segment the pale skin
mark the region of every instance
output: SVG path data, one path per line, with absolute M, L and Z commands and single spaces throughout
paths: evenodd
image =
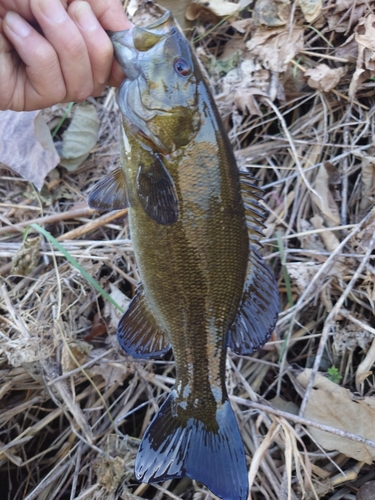
M 44 108 L 62 102 L 79 102 L 90 96 L 99 96 L 107 84 L 118 86 L 125 77 L 118 64 L 114 61 L 112 44 L 105 30 L 118 31 L 130 28 L 132 25 L 126 16 L 119 0 L 0 0 L 0 110 L 28 111 Z

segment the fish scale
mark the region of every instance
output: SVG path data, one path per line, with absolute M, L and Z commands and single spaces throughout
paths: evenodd
M 135 462 L 136 480 L 151 483 L 187 476 L 202 482 L 223 500 L 246 500 L 248 492 L 246 458 L 235 416 L 229 402 L 225 384 L 225 366 L 227 346 L 240 355 L 249 355 L 268 341 L 276 322 L 279 308 L 277 285 L 271 271 L 252 244 L 258 241 L 262 231 L 263 210 L 259 203 L 259 191 L 245 174 L 239 174 L 232 149 L 213 99 L 188 42 L 176 28 L 172 16 L 167 12 L 160 20 L 145 28 L 132 28 L 112 35 L 116 56 L 128 77 L 120 87 L 117 98 L 121 113 L 122 168 L 111 172 L 92 189 L 88 204 L 93 208 L 108 210 L 129 207 L 130 230 L 141 282 L 131 303 L 118 325 L 117 335 L 121 347 L 132 357 L 148 359 L 161 356 L 172 347 L 176 365 L 176 384 L 144 433 Z

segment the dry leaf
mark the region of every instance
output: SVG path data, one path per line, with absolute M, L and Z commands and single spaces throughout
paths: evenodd
M 370 348 L 362 362 L 358 366 L 355 377 L 357 391 L 361 393 L 360 388 L 360 384 L 362 384 L 367 377 L 373 374 L 372 369 L 375 363 L 375 339 L 374 339 Z
M 305 416 L 309 419 L 322 424 L 337 428 L 349 433 L 353 433 L 375 441 L 375 398 L 367 397 L 362 400 L 355 400 L 349 390 L 341 387 L 319 373 L 315 378 L 313 389 L 307 405 Z M 369 447 L 361 443 L 311 427 L 309 427 L 309 431 L 317 442 L 326 450 L 336 450 L 351 458 L 371 464 L 375 457 L 375 448 Z M 306 388 L 311 377 L 312 369 L 305 369 L 296 379 Z
M 353 0 L 336 0 L 335 8 L 335 12 L 339 12 L 346 11 L 352 7 L 353 7 Z M 367 3 L 367 0 L 356 0 L 355 5 L 358 6 Z
M 333 348 L 335 353 L 339 356 L 343 355 L 346 350 L 353 351 L 358 347 L 363 350 L 367 351 L 374 337 L 371 333 L 364 329 L 360 326 L 349 322 L 344 326 L 340 326 L 338 322 L 335 328 L 335 333 L 333 343 Z
M 100 336 L 106 333 L 107 333 L 107 326 L 106 326 L 102 317 L 100 313 L 96 313 L 93 319 L 92 325 L 91 328 L 90 333 L 84 337 L 84 340 L 88 342 L 96 337 Z
M 359 219 L 362 219 L 367 213 L 375 204 L 375 157 L 361 151 L 354 151 L 353 153 L 355 157 L 361 160 L 361 188 L 360 205 Z
M 359 57 L 364 63 L 365 69 L 375 71 L 375 14 L 369 14 L 366 18 L 362 18 L 359 22 L 355 30 L 355 40 L 357 41 L 359 48 Z
M 258 26 L 264 25 L 268 27 L 277 27 L 286 25 L 290 17 L 291 6 L 289 1 L 277 0 L 258 0 L 255 5 L 253 15 L 254 23 Z
M 266 29 L 258 28 L 250 40 L 246 44 L 247 48 L 253 56 L 257 56 L 257 60 L 267 69 L 278 72 L 286 71 L 288 64 L 303 47 L 303 29 L 300 27 L 293 27 L 291 30 L 282 28 Z
M 357 2 L 355 8 L 350 9 L 350 16 L 345 16 L 343 11 L 336 8 L 333 13 L 326 13 L 326 20 L 328 23 L 329 30 L 339 33 L 347 32 L 349 25 L 349 18 L 350 20 L 350 25 L 355 26 L 363 15 L 367 6 L 358 4 L 361 2 Z M 348 0 L 351 2 L 351 6 L 353 7 L 353 0 Z
M 369 481 L 361 486 L 358 491 L 356 496 L 356 500 L 373 500 L 375 497 L 375 481 L 374 480 L 370 481 Z
M 40 256 L 41 236 L 33 238 L 28 238 L 23 241 L 22 246 L 13 257 L 11 273 L 26 276 L 32 273 L 35 269 L 38 263 Z
M 341 67 L 332 69 L 327 66 L 328 65 L 322 63 L 318 65 L 314 68 L 309 69 L 305 72 L 305 76 L 309 78 L 307 82 L 310 87 L 321 91 L 328 92 L 337 86 L 337 85 L 346 72 L 345 68 Z
M 326 226 L 331 227 L 338 226 L 340 223 L 340 219 L 339 210 L 333 195 L 333 180 L 331 169 L 325 163 L 320 166 L 315 180 L 314 187 L 319 196 L 318 196 L 313 193 L 311 195 L 313 201 L 315 205 L 319 210 L 324 220 Z
M 68 343 L 68 345 L 64 344 L 62 349 L 61 362 L 62 370 L 64 374 L 71 371 L 86 363 L 87 359 L 87 356 L 93 348 L 93 346 L 84 341 L 80 340 L 76 340 Z
M 46 175 L 57 166 L 60 160 L 56 150 L 48 127 L 39 111 L 23 112 L 0 111 L 0 163 L 3 163 L 21 176 L 34 184 L 38 190 L 42 189 Z
M 242 2 L 243 6 L 241 3 L 236 3 L 230 2 L 226 0 L 194 0 L 188 7 L 185 14 L 187 19 L 192 21 L 198 18 L 203 11 L 208 11 L 216 16 L 221 17 L 230 16 L 238 13 L 241 8 L 245 8 L 247 5 L 251 3 L 251 0 Z
M 223 79 L 223 90 L 222 97 L 226 102 L 230 109 L 233 104 L 245 114 L 251 113 L 259 116 L 263 116 L 259 107 L 255 96 L 268 96 L 268 91 L 270 84 L 270 76 L 269 71 L 262 69 L 260 64 L 248 59 L 241 62 L 240 66 L 228 72 Z
M 359 233 L 357 233 L 351 241 L 351 244 L 354 250 L 358 253 L 365 253 L 368 249 L 375 231 L 375 208 L 372 207 L 371 214 L 364 225 Z
M 97 375 L 101 376 L 105 380 L 106 384 L 110 387 L 116 384 L 122 385 L 124 381 L 129 375 L 129 374 L 133 373 L 133 369 L 129 363 L 119 362 L 116 363 L 115 361 L 111 362 L 106 361 L 90 366 L 87 370 L 91 377 Z M 93 358 L 101 354 L 105 349 L 95 349 L 90 356 Z
M 299 291 L 303 293 L 310 284 L 312 280 L 315 275 L 320 269 L 321 265 L 314 262 L 286 262 L 286 267 L 289 275 L 291 279 L 296 285 Z M 315 291 L 318 285 L 315 286 Z
M 333 232 L 329 230 L 319 232 L 319 236 L 323 242 L 327 251 L 332 252 L 339 246 L 340 242 L 339 240 Z M 323 219 L 318 215 L 314 215 L 310 220 L 314 228 L 320 230 L 325 228 L 323 223 Z
M 307 22 L 312 23 L 320 14 L 322 8 L 323 2 L 322 0 L 298 0 L 297 3 L 301 9 L 302 12 Z
M 110 288 L 110 296 L 125 312 L 128 307 L 131 300 L 123 293 L 113 284 L 109 282 Z M 110 317 L 110 327 L 116 328 L 123 314 L 120 310 L 107 301 L 104 310 L 104 317 Z
M 299 238 L 300 243 L 302 248 L 304 249 L 322 251 L 326 251 L 321 239 L 314 231 L 312 234 L 304 235 Z M 313 231 L 314 229 L 313 225 L 308 221 L 304 219 L 300 219 L 300 230 L 304 233 L 309 231 Z
M 358 45 L 358 51 L 357 68 L 353 75 L 348 94 L 350 98 L 354 98 L 358 85 L 375 74 L 375 14 L 369 14 L 366 18 L 361 18 L 355 30 L 355 39 Z
M 90 104 L 81 104 L 76 107 L 71 123 L 63 136 L 62 148 L 61 153 L 62 158 L 60 164 L 68 170 L 73 171 L 77 169 L 86 159 L 89 156 L 90 152 L 95 146 L 97 142 L 100 123 L 95 106 Z
M 247 19 L 242 19 L 231 21 L 230 20 L 230 25 L 239 32 L 239 33 L 244 34 L 252 27 L 254 23 L 252 18 L 245 18 Z M 245 46 L 244 42 L 243 42 L 244 46 L 245 48 Z M 241 41 L 242 41 L 244 40 L 242 38 Z

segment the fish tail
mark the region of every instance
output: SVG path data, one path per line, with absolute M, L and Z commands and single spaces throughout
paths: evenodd
M 177 391 L 172 391 L 148 427 L 141 442 L 135 463 L 135 476 L 138 481 L 149 483 L 156 483 L 169 479 L 187 476 L 203 483 L 217 496 L 226 500 L 246 500 L 248 493 L 248 483 L 246 463 L 243 445 L 234 413 L 228 399 L 217 409 L 212 418 L 190 416 L 192 412 L 182 409 L 180 404 L 176 404 Z

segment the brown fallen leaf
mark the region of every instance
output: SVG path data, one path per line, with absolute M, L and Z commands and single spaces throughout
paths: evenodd
M 96 313 L 93 319 L 93 320 L 91 328 L 90 333 L 84 337 L 84 341 L 89 341 L 95 338 L 96 337 L 100 336 L 107 332 L 107 327 L 105 324 L 103 319 L 99 313 Z
M 375 74 L 375 14 L 369 14 L 368 16 L 360 19 L 358 24 L 355 29 L 355 39 L 358 45 L 358 52 L 357 67 L 353 75 L 348 94 L 350 98 L 354 98 L 358 85 Z
M 355 39 L 359 46 L 359 57 L 363 60 L 365 68 L 372 71 L 375 71 L 375 14 L 370 14 L 366 17 L 361 19 L 355 29 Z
M 226 0 L 195 0 L 187 7 L 185 15 L 187 19 L 191 21 L 197 19 L 200 15 L 206 11 L 218 17 L 222 17 L 231 16 L 237 13 L 251 3 L 252 3 L 252 0 L 242 0 L 238 3 L 234 3 Z
M 255 25 L 259 26 L 276 27 L 285 26 L 290 18 L 291 7 L 290 2 L 287 2 L 275 0 L 260 0 L 256 2 L 254 9 L 253 17 Z
M 361 160 L 361 186 L 359 207 L 360 207 L 358 218 L 362 219 L 367 213 L 375 204 L 375 156 L 366 153 L 361 151 L 355 151 L 354 153 L 355 157 Z
M 355 400 L 353 394 L 347 389 L 341 387 L 318 372 L 314 382 L 314 386 L 307 404 L 305 417 L 319 423 L 337 428 L 349 433 L 356 434 L 370 440 L 375 440 L 375 397 L 367 397 L 361 400 Z M 317 442 L 326 450 L 336 450 L 351 458 L 371 464 L 375 457 L 375 449 L 355 441 L 311 427 L 309 427 L 309 431 Z M 312 369 L 305 369 L 296 379 L 306 388 L 311 377 Z
M 11 273 L 19 275 L 26 276 L 32 273 L 35 269 L 40 259 L 41 236 L 33 238 L 28 238 L 23 241 L 22 246 L 17 252 L 14 256 L 12 260 L 12 268 Z
M 76 340 L 74 341 L 69 341 L 68 344 L 64 344 L 62 348 L 61 362 L 62 372 L 65 373 L 69 372 L 86 363 L 88 355 L 93 348 L 93 346 L 86 342 L 81 340 Z
M 309 77 L 307 83 L 311 88 L 320 90 L 321 91 L 328 92 L 337 86 L 341 79 L 345 75 L 346 71 L 345 67 L 333 68 L 335 69 L 329 68 L 326 64 L 322 63 L 323 64 L 319 64 L 314 68 L 308 69 L 305 73 L 305 77 Z
M 334 193 L 334 187 L 336 180 L 334 178 L 334 174 L 328 161 L 320 166 L 314 182 L 314 187 L 319 196 L 314 193 L 311 194 L 312 199 L 315 206 L 318 210 L 323 218 L 326 226 L 331 227 L 338 226 L 340 223 L 340 216 L 339 209 L 335 200 Z
M 266 29 L 262 28 L 258 28 L 246 44 L 247 49 L 251 52 L 252 56 L 256 56 L 257 60 L 261 63 L 264 68 L 279 72 L 285 72 L 289 63 L 303 47 L 303 28 L 296 26 L 291 29 L 281 28 Z
M 68 170 L 73 171 L 77 169 L 87 158 L 97 142 L 100 123 L 95 106 L 90 104 L 81 104 L 76 107 L 71 123 L 65 133 L 64 132 L 61 153 L 61 159 L 60 164 Z
M 360 487 L 358 491 L 356 496 L 356 500 L 373 500 L 375 497 L 375 481 L 373 480 L 374 481 L 369 481 Z
M 34 184 L 38 190 L 42 189 L 46 175 L 58 165 L 60 158 L 53 143 L 50 131 L 40 111 L 21 112 L 8 111 L 0 111 L 0 163 L 2 163 L 21 176 Z
M 308 23 L 311 23 L 317 19 L 321 12 L 323 4 L 323 0 L 297 0 L 297 4 L 300 8 L 305 18 Z
M 374 339 L 369 350 L 366 355 L 366 356 L 363 360 L 359 365 L 357 369 L 355 379 L 357 392 L 361 393 L 360 386 L 368 376 L 373 375 L 372 369 L 375 364 L 375 339 Z

